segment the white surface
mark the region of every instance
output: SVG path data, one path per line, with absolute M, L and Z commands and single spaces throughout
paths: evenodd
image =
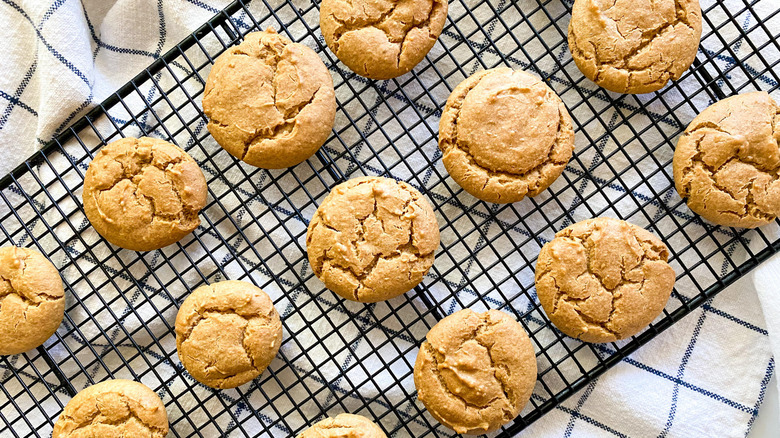
M 764 402 L 759 411 L 759 415 L 755 422 L 750 434 L 748 438 L 777 438 L 780 434 L 780 415 L 777 414 L 780 412 L 780 403 L 778 393 L 776 373 L 768 385 Z
M 780 291 L 780 253 L 757 268 L 753 274 L 754 286 L 764 314 L 766 328 L 769 334 L 769 344 L 775 358 L 780 357 L 780 299 L 778 299 L 778 291 Z M 776 396 L 778 392 L 777 378 L 770 384 L 772 393 Z M 780 410 L 775 402 L 774 417 L 776 421 L 780 417 Z M 780 426 L 773 429 L 775 430 L 774 437 L 780 436 Z

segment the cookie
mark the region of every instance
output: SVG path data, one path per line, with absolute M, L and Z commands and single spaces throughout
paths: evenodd
M 551 322 L 566 335 L 588 342 L 597 343 L 611 342 L 633 336 L 650 324 L 663 310 L 672 292 L 676 274 L 668 263 L 669 251 L 662 241 L 644 229 L 621 220 L 603 217 L 579 222 L 557 233 L 554 239 L 544 245 L 538 258 L 535 277 L 538 298 Z
M 208 76 L 202 101 L 204 112 L 209 119 L 207 128 L 216 141 L 230 154 L 253 166 L 268 169 L 286 168 L 300 163 L 316 153 L 329 137 L 334 123 L 336 104 L 333 81 L 325 65 L 316 53 L 307 46 L 293 42 L 277 33 L 272 27 L 265 31 L 249 33 L 241 44 L 230 48 L 217 58 Z
M 129 137 L 112 142 L 101 149 L 90 164 L 85 176 L 82 199 L 85 213 L 94 229 L 109 242 L 123 248 L 138 251 L 150 251 L 175 243 L 194 230 L 200 223 L 198 213 L 206 205 L 207 187 L 204 175 L 196 162 L 184 151 L 175 145 L 159 139 L 144 137 L 138 139 Z
M 702 29 L 701 9 L 698 0 L 640 0 L 575 0 L 568 32 L 568 42 L 574 61 L 583 74 L 600 86 L 614 92 L 634 94 L 654 92 L 662 88 L 671 80 L 678 80 L 693 62 L 699 46 Z
M 177 315 L 175 326 L 178 356 L 190 375 L 198 381 L 213 388 L 233 388 L 248 382 L 259 376 L 276 356 L 282 341 L 282 326 L 279 315 L 270 298 L 265 292 L 250 283 L 242 281 L 223 281 L 197 288 L 183 302 Z
M 520 201 L 526 196 L 536 196 L 548 187 L 563 171 L 572 154 L 574 146 L 574 134 L 571 118 L 562 101 L 545 83 L 532 74 L 507 68 L 496 68 L 476 73 L 459 84 L 452 92 L 443 111 L 439 127 L 439 147 L 442 151 L 444 164 L 451 177 L 470 194 L 487 202 L 508 203 Z
M 24 352 L 39 346 L 55 333 L 63 319 L 65 304 L 63 284 L 57 269 L 49 260 L 40 253 L 32 249 L 10 246 L 0 248 L 0 355 L 10 355 Z
M 297 438 L 386 438 L 386 434 L 374 423 L 363 416 L 344 413 L 332 418 L 327 418 L 314 424 L 313 426 L 297 436 Z
M 52 438 L 111 437 L 138 438 L 164 438 L 168 433 L 169 427 L 165 407 L 157 394 L 143 384 L 131 380 L 115 379 L 95 384 L 81 391 L 68 402 L 53 428 Z
M 481 434 L 493 431 L 514 419 L 529 401 L 537 376 L 537 366 L 533 346 L 523 327 L 514 319 L 504 312 L 493 310 L 479 314 L 467 308 L 445 317 L 430 330 L 420 348 L 414 367 L 414 380 L 419 399 L 434 418 L 446 426 L 462 434 Z
M 363 302 L 375 302 L 390 299 L 410 290 L 420 283 L 434 262 L 434 252 L 439 244 L 439 230 L 433 209 L 420 193 L 409 184 L 382 177 L 362 177 L 352 179 L 336 186 L 320 205 L 309 224 L 306 241 L 309 263 L 316 276 L 325 283 L 326 287 L 346 299 Z
M 673 164 L 675 186 L 681 197 L 686 198 L 689 208 L 706 219 L 717 224 L 733 227 L 753 228 L 773 222 L 780 214 L 780 107 L 767 92 L 753 92 L 727 98 L 708 107 L 692 121 L 678 141 L 674 155 Z
M 412 70 L 426 55 L 432 48 L 442 31 L 446 20 L 448 5 L 447 0 L 323 0 L 320 7 L 320 28 L 327 45 L 338 58 L 354 72 L 367 78 L 383 80 L 398 77 Z

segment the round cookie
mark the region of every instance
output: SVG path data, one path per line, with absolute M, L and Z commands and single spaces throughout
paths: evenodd
M 202 101 L 204 112 L 209 119 L 207 127 L 212 136 L 227 152 L 251 165 L 267 169 L 286 168 L 300 163 L 314 154 L 330 136 L 335 117 L 336 103 L 332 77 L 318 55 L 307 46 L 293 42 L 277 33 L 272 27 L 265 31 L 249 33 L 241 44 L 230 48 L 217 58 L 208 76 Z
M 726 226 L 752 228 L 770 223 L 780 215 L 780 107 L 767 92 L 753 92 L 730 97 L 717 102 L 706 109 L 693 120 L 678 141 L 674 155 L 673 164 L 675 186 L 681 197 L 686 198 L 689 208 L 711 222 Z
M 131 380 L 115 379 L 101 382 L 82 390 L 68 402 L 53 428 L 52 438 L 109 437 L 140 438 L 164 438 L 168 433 L 169 427 L 165 407 L 157 394 L 143 384 Z
M 177 315 L 175 326 L 178 356 L 186 369 L 197 381 L 213 388 L 233 388 L 253 380 L 267 368 L 278 352 L 283 336 L 280 318 L 269 296 L 263 291 L 250 283 L 242 281 L 224 281 L 198 287 L 183 302 Z
M 448 7 L 448 0 L 323 0 L 320 7 L 320 28 L 327 45 L 340 60 L 355 73 L 368 78 L 381 80 L 394 78 L 409 72 L 423 59 L 433 46 L 441 33 L 445 24 Z
M 479 314 L 467 308 L 445 317 L 430 330 L 420 348 L 414 367 L 414 380 L 419 399 L 433 417 L 446 426 L 461 434 L 479 434 L 488 433 L 513 420 L 521 411 L 530 399 L 537 378 L 537 365 L 532 344 L 522 325 L 504 312 L 492 310 Z
M 526 196 L 535 196 L 544 190 L 561 174 L 572 155 L 574 144 L 574 134 L 571 118 L 562 101 L 545 83 L 532 74 L 507 68 L 496 68 L 476 73 L 459 84 L 452 92 L 443 111 L 439 127 L 439 143 L 445 167 L 454 180 L 470 194 L 487 202 L 508 203 L 520 201 Z
M 198 213 L 206 205 L 207 187 L 204 176 L 197 163 L 181 148 L 162 140 L 148 137 L 136 138 L 129 137 L 112 142 L 101 149 L 90 164 L 85 176 L 82 199 L 86 216 L 95 230 L 109 242 L 123 248 L 138 251 L 150 251 L 175 243 L 194 230 L 200 223 Z
M 535 277 L 538 298 L 551 322 L 565 334 L 587 342 L 600 343 L 611 342 L 633 336 L 650 324 L 663 310 L 671 294 L 675 280 L 675 274 L 668 262 L 669 251 L 662 241 L 646 230 L 618 219 L 604 217 L 579 222 L 557 233 L 554 239 L 544 245 L 538 258 Z
M 420 283 L 434 262 L 434 252 L 440 243 L 438 225 L 432 208 L 419 192 L 407 183 L 381 177 L 362 177 L 352 179 L 336 186 L 320 205 L 309 224 L 306 243 L 309 262 L 315 275 L 331 290 L 346 299 L 367 303 L 386 300 L 407 292 Z
M 333 418 L 327 418 L 314 424 L 313 426 L 295 437 L 298 438 L 342 438 L 346 437 L 353 438 L 387 438 L 386 434 L 374 423 L 363 416 L 343 413 Z
M 568 32 L 568 42 L 574 61 L 583 74 L 600 86 L 614 92 L 636 94 L 653 92 L 663 88 L 669 80 L 678 80 L 694 61 L 699 46 L 702 29 L 701 9 L 698 0 L 575 0 Z
M 10 355 L 24 352 L 39 346 L 55 333 L 63 318 L 65 305 L 64 288 L 57 268 L 42 254 L 32 249 L 11 246 L 0 248 L 0 355 Z

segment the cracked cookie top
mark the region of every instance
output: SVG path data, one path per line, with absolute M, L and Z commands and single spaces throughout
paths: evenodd
M 254 379 L 264 371 L 275 357 L 281 344 L 283 335 L 280 317 L 268 295 L 256 286 L 244 281 L 223 281 L 197 288 L 182 304 L 177 315 L 175 326 L 178 356 L 186 369 L 196 380 L 210 387 L 220 389 L 237 387 Z
M 65 303 L 63 284 L 57 269 L 49 260 L 40 253 L 32 249 L 10 246 L 0 248 L 0 355 L 10 355 L 24 352 L 43 344 L 58 328 L 63 318 Z
M 307 241 L 308 259 L 314 273 L 325 283 L 326 287 L 346 299 L 363 302 L 374 302 L 386 300 L 407 292 L 421 282 L 433 263 L 435 250 L 439 244 L 439 230 L 433 209 L 418 191 L 407 183 L 381 177 L 362 177 L 352 179 L 336 186 L 318 208 L 308 226 Z
M 752 228 L 770 223 L 780 215 L 780 107 L 767 92 L 753 92 L 730 97 L 717 102 L 706 109 L 693 120 L 677 143 L 673 163 L 675 185 L 680 196 L 687 199 L 688 206 L 695 212 L 710 221 L 724 226 Z
M 668 262 L 669 251 L 662 241 L 646 230 L 621 220 L 604 217 L 579 222 L 557 233 L 553 240 L 544 245 L 538 258 L 535 277 L 538 298 L 550 320 L 563 333 L 587 342 L 600 343 L 611 342 L 633 336 L 650 324 L 663 310 L 673 289 L 675 274 Z
M 433 417 L 446 426 L 462 434 L 481 434 L 490 432 L 511 421 L 519 414 L 530 398 L 537 378 L 537 365 L 533 346 L 522 325 L 504 312 L 493 310 L 479 314 L 467 308 L 448 316 L 437 323 L 429 332 L 420 348 L 414 368 L 414 380 L 419 399 Z
M 568 32 L 568 43 L 575 62 L 584 75 L 600 86 L 614 92 L 635 94 L 652 92 L 663 88 L 669 80 L 678 80 L 694 61 L 700 41 L 702 29 L 701 9 L 698 0 L 575 0 Z
M 207 128 L 216 141 L 230 154 L 253 166 L 268 169 L 286 168 L 298 164 L 317 152 L 330 135 L 336 113 L 336 102 L 332 78 L 319 56 L 307 46 L 293 42 L 277 33 L 272 27 L 265 31 L 249 33 L 241 44 L 230 48 L 217 58 L 207 78 L 202 102 L 204 112 L 209 119 Z
M 343 413 L 335 417 L 325 419 L 316 423 L 310 428 L 300 434 L 295 438 L 386 438 L 386 435 L 379 426 L 374 423 L 363 416 Z
M 328 46 L 344 64 L 357 74 L 368 78 L 381 80 L 394 78 L 409 72 L 423 59 L 433 46 L 441 33 L 445 24 L 448 7 L 447 0 L 323 0 L 320 9 L 320 25 L 323 36 Z
M 115 379 L 101 382 L 82 390 L 68 402 L 53 428 L 52 438 L 120 437 L 129 438 L 164 438 L 168 433 L 169 426 L 165 407 L 156 393 L 143 384 L 131 380 Z
M 547 188 L 563 171 L 572 154 L 574 146 L 574 134 L 571 117 L 558 95 L 537 77 L 531 74 L 506 68 L 495 68 L 476 73 L 459 84 L 452 92 L 443 111 L 439 127 L 439 143 L 445 167 L 454 180 L 470 194 L 487 202 L 508 203 L 520 201 L 526 196 L 535 196 Z
M 112 244 L 131 250 L 146 251 L 158 249 L 176 242 L 194 230 L 200 223 L 198 213 L 206 205 L 207 187 L 204 176 L 197 163 L 179 147 L 159 139 L 144 137 L 136 139 L 128 137 L 112 142 L 101 149 L 90 164 L 85 176 L 83 192 L 83 203 L 86 216 L 96 231 Z

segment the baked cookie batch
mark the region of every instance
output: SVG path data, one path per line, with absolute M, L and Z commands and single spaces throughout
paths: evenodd
M 541 193 L 560 176 L 574 151 L 574 123 L 563 102 L 545 82 L 528 72 L 498 67 L 473 74 L 456 87 L 444 106 L 439 127 L 439 145 L 448 174 L 468 193 L 489 203 L 512 203 Z M 317 53 L 270 30 L 252 33 L 217 58 L 207 80 L 202 102 L 211 135 L 228 153 L 251 165 L 268 169 L 291 167 L 312 156 L 330 136 L 337 107 L 332 78 Z M 578 222 L 558 232 L 538 255 L 535 281 L 538 300 L 553 324 L 563 333 L 586 342 L 614 342 L 637 334 L 661 314 L 676 282 L 666 245 L 647 230 L 620 220 L 603 217 Z M 345 299 L 367 303 L 392 299 L 418 286 L 433 265 L 440 238 L 435 212 L 423 195 L 409 184 L 382 177 L 360 177 L 336 185 L 310 220 L 305 241 L 310 267 L 327 288 Z M 525 407 L 536 383 L 537 366 L 533 345 L 522 325 L 511 315 L 494 309 L 480 314 L 466 308 L 437 322 L 421 345 L 413 371 L 418 398 L 434 418 L 460 434 L 490 433 L 514 419 Z M 693 120 L 678 141 L 673 162 L 675 186 L 693 212 L 716 224 L 750 228 L 773 222 L 780 213 L 780 106 L 765 92 L 733 96 L 712 105 Z M 207 202 L 207 183 L 197 163 L 178 146 L 153 138 L 124 138 L 101 148 L 86 172 L 83 193 L 84 212 L 95 230 L 108 241 L 127 250 L 151 251 L 176 242 L 199 226 L 198 214 Z M 583 74 L 606 89 L 622 93 L 648 93 L 682 76 L 695 58 L 701 33 L 701 11 L 697 0 L 656 0 L 651 8 L 637 7 L 632 0 L 575 0 L 568 36 L 572 57 Z M 197 288 L 181 303 L 175 324 L 177 352 L 181 363 L 196 381 L 216 389 L 239 387 L 259 376 L 275 358 L 284 337 L 280 317 L 267 293 L 245 281 L 222 281 Z M 447 14 L 447 0 L 322 0 L 320 26 L 329 49 L 353 72 L 371 79 L 388 79 L 407 73 L 424 58 L 442 32 Z M 57 269 L 41 254 L 28 248 L 0 247 L 0 354 L 16 354 L 41 345 L 60 326 L 65 306 L 64 289 Z M 53 438 L 84 436 L 164 437 L 169 430 L 164 406 L 155 393 L 140 383 L 117 379 L 99 383 L 82 391 L 69 402 L 54 427 Z M 384 438 L 383 430 L 363 416 L 342 414 L 315 424 L 297 438 L 358 436 Z

